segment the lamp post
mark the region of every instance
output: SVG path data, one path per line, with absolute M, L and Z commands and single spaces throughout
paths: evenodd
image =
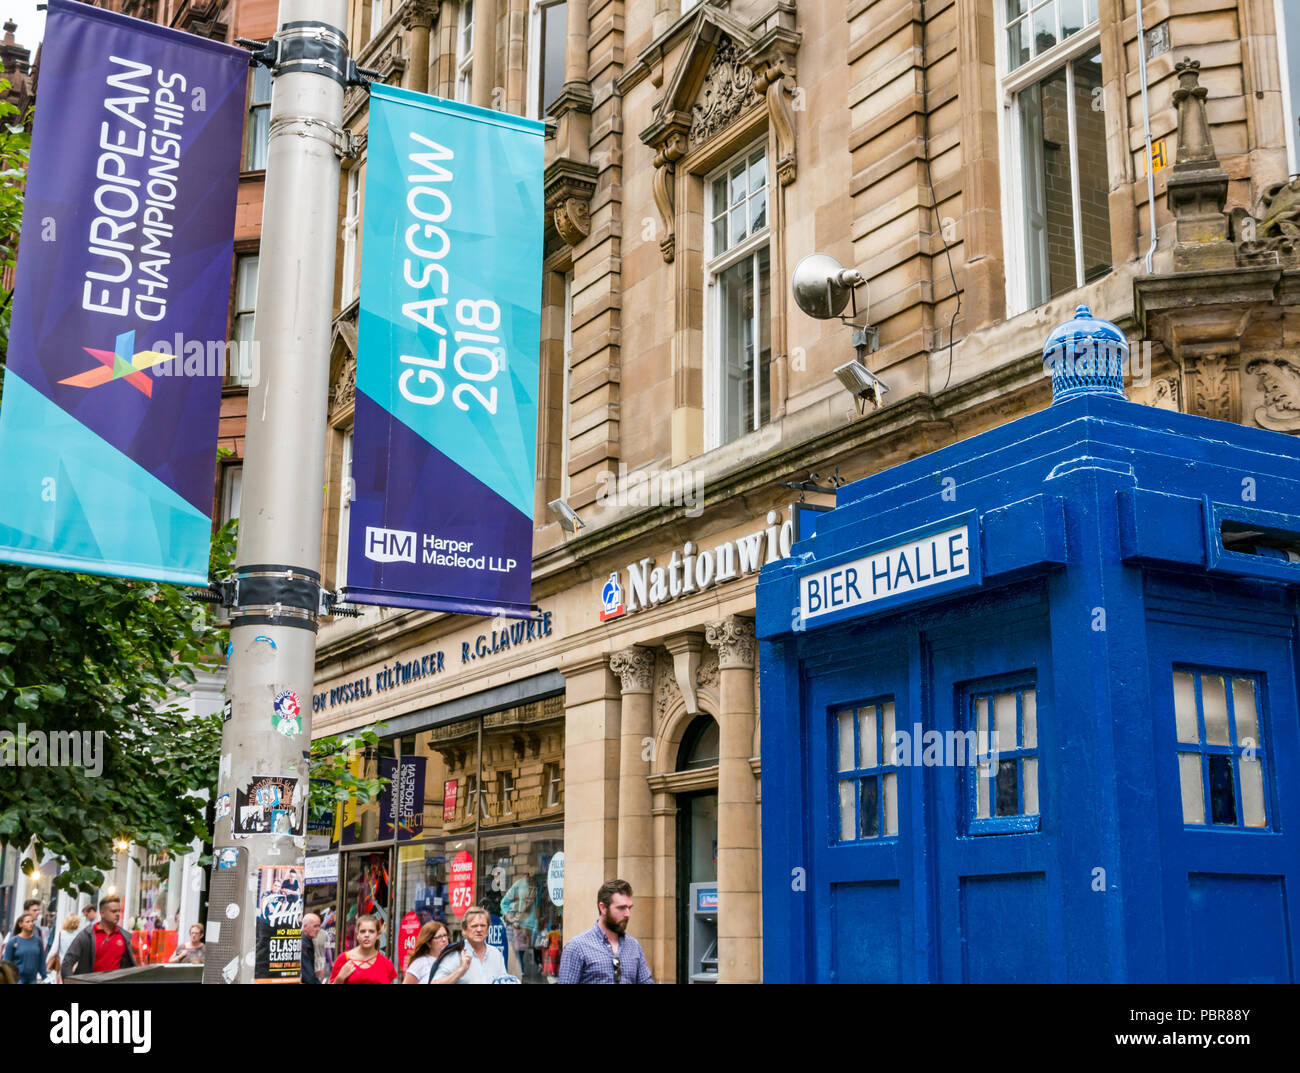
M 342 105 L 349 74 L 346 33 L 348 0 L 280 0 L 278 33 L 256 56 L 272 68 L 273 84 L 255 329 L 259 367 L 249 394 L 242 503 L 231 617 L 227 720 L 223 728 L 217 792 L 216 869 L 237 861 L 244 881 L 233 901 L 209 917 L 208 931 L 221 937 L 205 969 L 205 981 L 253 982 L 258 968 L 257 900 L 260 869 L 303 865 L 317 618 L 320 610 L 320 528 L 340 156 L 343 152 Z M 278 970 L 278 979 L 292 979 L 295 965 Z

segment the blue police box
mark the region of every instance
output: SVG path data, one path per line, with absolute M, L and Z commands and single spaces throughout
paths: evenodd
M 758 588 L 762 718 L 764 978 L 770 982 L 1294 981 L 1300 953 L 1300 737 L 1297 697 L 1297 628 L 1300 623 L 1300 443 L 1286 435 L 1133 404 L 1123 396 L 1124 335 L 1082 308 L 1047 340 L 1054 399 L 1051 408 L 847 486 L 790 558 L 764 568 Z

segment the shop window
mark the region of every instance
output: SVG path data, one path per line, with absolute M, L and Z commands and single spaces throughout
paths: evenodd
M 706 241 L 707 347 L 711 353 L 706 364 L 706 449 L 719 446 L 757 429 L 770 420 L 771 317 L 767 155 L 765 141 L 736 156 L 706 179 Z
M 269 68 L 257 64 L 250 72 L 250 87 L 245 140 L 244 171 L 265 170 L 267 162 L 272 88 L 272 76 Z
M 1266 775 L 1266 754 L 1261 715 L 1262 681 L 1255 677 L 1222 670 L 1174 669 L 1173 689 L 1183 820 L 1187 826 L 1210 826 L 1244 829 L 1267 829 L 1270 825 Z
M 1289 172 L 1293 175 L 1300 174 L 1300 58 L 1300 0 L 1274 0 L 1277 32 L 1277 51 L 1280 67 L 1280 78 Z
M 472 95 L 473 56 L 474 46 L 474 0 L 462 0 L 459 11 L 457 34 L 455 100 L 463 102 L 470 102 Z
M 228 353 L 233 350 L 237 358 L 235 366 L 227 370 L 230 383 L 245 386 L 251 384 L 254 370 L 254 354 L 255 312 L 260 270 L 260 257 L 256 254 L 238 256 L 236 261 L 235 274 L 235 293 L 233 323 L 233 341 L 237 346 L 227 348 Z
M 962 755 L 949 758 L 968 775 L 966 803 L 970 834 L 992 834 L 1039 830 L 1039 795 L 1036 690 L 1032 684 L 1014 684 L 967 692 L 963 736 L 954 736 L 954 747 L 962 749 Z
M 541 119 L 546 113 L 546 109 L 557 97 L 564 82 L 565 70 L 565 51 L 567 35 L 567 0 L 532 0 L 530 23 L 529 85 L 528 116 Z
M 1005 101 L 1003 134 L 1008 266 L 1008 300 L 1012 313 L 1032 308 L 1110 272 L 1109 177 L 1096 0 L 1005 0 L 1000 49 L 1002 97 Z
M 852 842 L 896 836 L 898 832 L 898 767 L 894 753 L 895 704 L 892 697 L 833 712 L 832 739 L 835 743 L 836 757 L 834 794 L 839 816 L 839 843 Z

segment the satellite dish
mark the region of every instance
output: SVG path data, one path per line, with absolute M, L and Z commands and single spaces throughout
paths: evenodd
M 844 269 L 834 258 L 824 254 L 812 254 L 802 259 L 794 270 L 792 288 L 795 302 L 804 313 L 816 319 L 831 319 L 840 315 L 852 296 L 853 289 L 865 282 L 857 269 Z

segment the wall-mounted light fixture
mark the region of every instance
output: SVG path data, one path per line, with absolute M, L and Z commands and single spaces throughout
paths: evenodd
M 795 268 L 792 285 L 793 295 L 799 308 L 809 316 L 821 320 L 838 318 L 853 329 L 852 342 L 857 355 L 854 360 L 834 370 L 836 376 L 857 401 L 860 413 L 864 412 L 867 400 L 880 407 L 888 386 L 866 368 L 865 357 L 879 347 L 878 330 L 869 323 L 869 295 L 863 323 L 857 323 L 856 288 L 867 285 L 859 270 L 843 268 L 834 258 L 824 254 L 812 254 L 802 259 Z M 842 315 L 846 305 L 850 306 L 851 314 L 848 318 Z
M 561 526 L 566 532 L 574 533 L 581 528 L 585 528 L 586 524 L 572 507 L 564 499 L 557 499 L 549 502 L 548 506 L 555 515 Z

